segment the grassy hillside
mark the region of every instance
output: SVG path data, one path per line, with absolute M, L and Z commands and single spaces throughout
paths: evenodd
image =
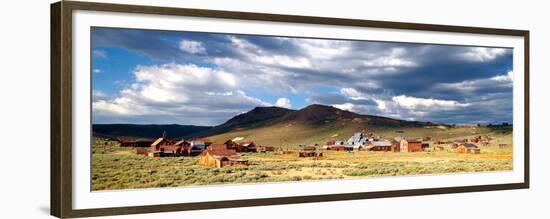
M 292 147 L 303 144 L 312 145 L 316 144 L 323 145 L 326 141 L 333 140 L 346 140 L 353 134 L 362 130 L 375 133 L 386 139 L 392 139 L 397 136 L 401 136 L 409 138 L 420 138 L 428 136 L 435 140 L 451 140 L 459 138 L 466 138 L 477 135 L 483 135 L 488 134 L 492 136 L 510 134 L 513 130 L 509 128 L 468 127 L 467 126 L 438 128 L 429 126 L 417 127 L 386 127 L 376 126 L 350 121 L 344 121 L 339 123 L 319 125 L 317 126 L 293 124 L 278 124 L 261 128 L 236 131 L 215 135 L 209 138 L 215 142 L 220 143 L 228 139 L 232 139 L 236 137 L 243 137 L 247 140 L 251 140 L 261 145 Z
M 236 116 L 221 125 L 212 127 L 177 125 L 137 125 L 125 124 L 93 125 L 94 136 L 106 138 L 124 136 L 156 138 L 166 131 L 169 137 L 176 138 L 182 138 L 207 137 L 217 143 L 221 143 L 236 137 L 243 137 L 247 140 L 253 141 L 261 145 L 284 147 L 293 147 L 304 144 L 309 145 L 317 144 L 321 145 L 330 140 L 346 140 L 356 132 L 372 132 L 386 139 L 392 139 L 397 136 L 401 136 L 409 138 L 421 138 L 429 136 L 436 140 L 449 140 L 477 135 L 483 135 L 488 134 L 495 135 L 501 132 L 510 133 L 512 128 L 457 126 L 440 125 L 424 122 L 408 121 L 368 115 L 362 115 L 328 106 L 315 104 L 299 110 L 293 110 L 277 107 L 257 107 L 250 111 Z
M 284 108 L 276 107 L 257 107 L 252 110 L 246 113 L 241 114 L 234 117 L 222 124 L 190 135 L 187 137 L 205 137 L 222 133 L 229 132 L 233 130 L 250 129 L 261 127 L 275 120 L 295 111 Z
M 375 116 L 362 115 L 328 106 L 314 104 L 297 111 L 289 111 L 282 113 L 277 117 L 272 117 L 259 121 L 249 119 L 245 120 L 243 118 L 251 117 L 256 118 L 257 116 L 253 114 L 256 109 L 248 113 L 240 115 L 241 121 L 255 121 L 253 122 L 247 122 L 233 123 L 230 129 L 225 129 L 224 132 L 220 132 L 207 136 L 216 143 L 221 143 L 229 139 L 237 137 L 244 137 L 262 145 L 281 146 L 294 146 L 302 144 L 320 144 L 329 140 L 346 139 L 355 132 L 364 131 L 398 130 L 408 128 L 418 128 L 423 127 L 430 123 L 414 122 Z M 212 129 L 219 129 L 217 126 Z
M 375 134 L 387 139 L 392 139 L 397 136 L 402 136 L 408 138 L 417 138 L 430 137 L 435 140 L 452 140 L 456 138 L 463 138 L 478 135 L 491 134 L 489 135 L 506 134 L 511 133 L 511 128 L 460 126 L 437 125 L 424 122 L 414 122 L 375 116 L 363 115 L 337 109 L 333 107 L 318 105 L 312 105 L 303 109 L 285 114 L 284 116 L 270 120 L 259 125 L 235 129 L 208 137 L 216 143 L 221 143 L 227 140 L 237 137 L 243 137 L 247 140 L 253 141 L 261 145 L 288 147 L 292 147 L 305 144 L 310 145 L 318 144 L 323 145 L 326 141 L 333 140 L 346 140 L 356 132 L 374 132 Z

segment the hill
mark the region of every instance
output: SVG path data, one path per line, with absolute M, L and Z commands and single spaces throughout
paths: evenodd
M 452 126 L 433 124 L 429 122 L 408 121 L 378 116 L 365 115 L 343 110 L 330 106 L 314 104 L 298 110 L 293 110 L 277 107 L 257 107 L 248 112 L 240 114 L 217 126 L 164 125 L 98 124 L 93 125 L 94 136 L 109 137 L 127 136 L 153 138 L 160 136 L 165 130 L 171 138 L 183 138 L 188 139 L 200 137 L 207 137 L 215 143 L 222 143 L 229 139 L 240 137 L 253 141 L 258 144 L 263 145 L 291 147 L 305 144 L 309 145 L 316 144 L 322 145 L 328 140 L 346 140 L 355 133 L 361 131 L 372 132 L 386 139 L 391 139 L 396 136 L 401 136 L 409 138 L 419 138 L 429 136 L 441 140 L 487 133 L 500 130 L 490 127 Z
M 221 143 L 228 139 L 232 139 L 236 137 L 243 137 L 263 145 L 281 146 L 307 144 L 322 144 L 328 140 L 342 140 L 346 139 L 354 133 L 361 131 L 369 131 L 388 134 L 397 130 L 412 129 L 422 129 L 432 123 L 400 120 L 377 116 L 363 115 L 329 106 L 315 104 L 296 111 L 285 111 L 281 110 L 279 114 L 273 114 L 266 120 L 257 120 L 251 118 L 258 118 L 258 112 L 272 111 L 271 109 L 257 108 L 247 113 L 239 115 L 218 127 L 214 127 L 201 135 L 212 130 L 221 130 L 207 137 L 217 143 Z
M 178 125 L 176 124 L 160 125 L 148 125 L 126 124 L 93 124 L 92 128 L 94 136 L 107 138 L 116 138 L 122 136 L 138 137 L 151 138 L 156 138 L 162 135 L 165 130 L 170 137 L 186 136 L 189 135 L 206 130 L 212 128 L 208 126 Z
M 230 119 L 226 122 L 222 124 L 200 132 L 194 133 L 190 135 L 184 137 L 205 137 L 238 130 L 259 128 L 268 124 L 274 120 L 290 113 L 294 112 L 294 110 L 278 107 L 270 106 L 272 107 L 257 107 L 246 113 L 241 114 L 234 117 Z

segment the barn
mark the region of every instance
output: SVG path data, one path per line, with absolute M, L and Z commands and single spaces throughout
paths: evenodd
M 400 142 L 400 151 L 403 152 L 418 152 L 422 151 L 422 141 L 421 141 L 417 139 L 402 139 Z
M 366 149 L 372 151 L 392 151 L 392 144 L 390 141 L 386 140 L 380 140 L 378 141 L 370 141 L 367 146 Z
M 248 165 L 248 160 L 241 157 L 237 154 L 235 150 L 231 150 L 227 149 L 224 145 L 212 145 L 208 149 L 204 150 L 200 155 L 198 163 L 204 166 L 221 168 L 225 166 L 236 165 Z

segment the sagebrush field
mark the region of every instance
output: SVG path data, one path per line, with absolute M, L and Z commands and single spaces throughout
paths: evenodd
M 275 152 L 257 153 L 240 153 L 241 156 L 249 160 L 250 164 L 246 166 L 228 166 L 221 168 L 204 167 L 197 164 L 197 157 L 164 157 L 160 158 L 137 155 L 135 149 L 126 147 L 118 147 L 117 142 L 98 138 L 94 139 L 92 162 L 92 190 L 107 190 L 205 185 L 233 183 L 246 183 L 336 179 L 344 179 L 362 177 L 379 177 L 430 174 L 443 174 L 456 173 L 512 170 L 512 133 L 510 128 L 503 130 L 486 130 L 484 134 L 490 134 L 493 138 L 491 144 L 481 147 L 481 154 L 463 153 L 458 153 L 449 145 L 444 144 L 437 150 L 433 148 L 427 151 L 410 153 L 392 152 L 358 151 L 323 151 L 323 157 L 318 159 L 297 157 L 296 152 L 285 154 Z M 498 144 L 506 144 L 510 146 L 501 148 Z M 457 127 L 455 133 L 463 134 Z M 446 132 L 453 132 L 452 128 Z

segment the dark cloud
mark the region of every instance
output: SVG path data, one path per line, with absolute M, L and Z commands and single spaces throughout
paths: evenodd
M 310 103 L 319 103 L 327 105 L 341 104 L 350 103 L 355 104 L 353 105 L 377 106 L 377 104 L 374 100 L 370 99 L 354 99 L 339 93 L 326 93 L 322 94 L 318 93 L 314 93 L 309 96 Z
M 512 50 L 508 49 L 462 46 L 362 41 L 330 40 L 187 32 L 147 31 L 126 29 L 94 28 L 92 32 L 93 47 L 117 47 L 148 56 L 163 63 L 199 63 L 229 74 L 235 78 L 236 87 L 212 86 L 212 89 L 204 89 L 204 83 L 186 84 L 187 89 L 213 93 L 236 92 L 246 88 L 264 93 L 276 93 L 282 97 L 309 91 L 308 102 L 344 106 L 357 112 L 410 119 L 438 122 L 457 123 L 490 122 L 512 122 L 512 78 L 507 74 L 513 69 Z M 240 110 L 260 102 L 249 101 L 242 105 L 237 99 L 241 98 L 249 98 L 248 94 L 226 102 L 217 100 L 233 109 Z M 201 46 L 204 51 L 195 53 L 182 50 L 179 44 L 183 41 L 189 41 Z M 313 89 L 320 86 L 352 90 L 352 93 L 339 92 L 310 92 Z M 208 101 L 193 103 L 204 109 L 214 110 L 218 105 Z M 151 108 L 170 108 L 154 101 L 150 103 Z M 142 90 L 134 90 L 136 100 L 142 99 L 143 104 L 147 98 L 137 96 Z M 153 80 L 149 80 L 143 86 L 159 84 Z M 180 89 L 181 95 L 194 93 Z M 176 107 L 173 113 L 185 112 Z

